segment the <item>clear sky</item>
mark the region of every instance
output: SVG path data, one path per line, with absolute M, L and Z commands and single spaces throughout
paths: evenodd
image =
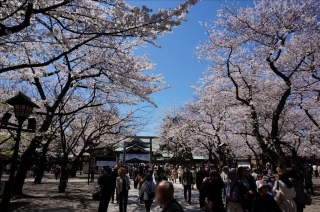
M 140 135 L 156 135 L 157 133 L 155 128 L 161 119 L 161 112 L 171 107 L 179 108 L 183 103 L 191 99 L 193 95 L 193 91 L 189 86 L 197 85 L 198 79 L 204 75 L 202 75 L 209 63 L 199 62 L 195 55 L 196 46 L 201 41 L 206 41 L 207 37 L 205 33 L 204 27 L 199 24 L 199 22 L 205 23 L 215 19 L 217 11 L 221 8 L 221 1 L 217 0 L 203 0 L 194 6 L 187 15 L 187 22 L 182 23 L 182 25 L 174 29 L 172 34 L 167 34 L 163 37 L 157 40 L 157 42 L 161 47 L 160 49 L 155 47 L 150 46 L 142 51 L 149 53 L 150 60 L 157 64 L 156 69 L 153 73 L 163 75 L 167 84 L 173 87 L 160 93 L 152 95 L 152 98 L 159 107 L 156 109 L 149 109 L 150 111 L 149 124 Z M 144 5 L 156 11 L 160 8 L 166 9 L 173 8 L 184 1 L 178 0 L 143 0 L 139 1 L 127 0 L 127 3 L 133 6 L 140 6 Z M 243 6 L 252 5 L 252 1 L 247 1 L 241 0 L 239 6 Z

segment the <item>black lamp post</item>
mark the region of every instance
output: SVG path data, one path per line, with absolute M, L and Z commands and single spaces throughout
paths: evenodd
M 24 94 L 20 92 L 15 96 L 5 102 L 14 107 L 15 116 L 18 121 L 18 125 L 12 124 L 8 122 L 12 114 L 6 113 L 1 120 L 1 126 L 0 128 L 4 129 L 15 130 L 17 131 L 16 139 L 13 153 L 12 157 L 12 161 L 9 178 L 8 182 L 6 184 L 3 195 L 2 204 L 2 212 L 9 212 L 10 208 L 10 202 L 13 183 L 15 173 L 17 166 L 17 161 L 19 149 L 19 145 L 21 138 L 21 131 L 28 132 L 35 132 L 36 123 L 34 118 L 28 120 L 28 130 L 21 129 L 24 122 L 30 115 L 34 107 L 35 108 L 39 108 L 39 106 L 32 102 L 31 99 Z M 12 126 L 14 127 L 8 127 L 8 125 Z

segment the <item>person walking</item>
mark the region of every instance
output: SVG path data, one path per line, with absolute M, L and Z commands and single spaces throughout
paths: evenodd
M 245 185 L 238 179 L 237 180 L 237 175 L 235 170 L 231 170 L 229 173 L 229 179 L 224 181 L 225 187 L 224 191 L 223 192 L 223 196 L 225 204 L 226 210 L 229 212 L 243 212 L 244 204 L 249 195 L 249 192 Z
M 54 168 L 55 178 L 57 181 L 58 177 L 60 177 L 61 169 L 59 165 L 56 165 L 55 170 Z
M 193 179 L 191 186 L 191 189 L 194 189 L 194 186 L 196 182 L 196 172 L 194 167 L 193 166 L 190 172 L 192 173 Z
M 291 181 L 296 192 L 296 196 L 294 199 L 295 202 L 297 206 L 297 212 L 303 212 L 306 203 L 304 189 L 303 180 L 302 178 L 298 176 L 297 172 L 293 169 L 288 169 L 287 172 Z
M 114 196 L 116 192 L 116 182 L 118 175 L 118 171 L 117 167 L 114 167 L 114 168 L 111 173 L 111 184 L 112 188 L 111 195 L 111 202 L 113 205 L 114 201 Z M 118 199 L 116 194 L 116 202 L 118 203 L 119 200 Z
M 178 173 L 175 167 L 172 172 L 172 182 L 175 183 L 176 183 L 176 181 L 178 177 Z
M 252 174 L 251 174 L 255 181 L 257 181 L 258 172 L 257 168 L 253 168 L 252 170 Z
M 314 176 L 317 177 L 316 175 L 317 173 L 317 165 L 314 164 L 312 167 Z
M 158 175 L 158 178 L 156 182 L 157 182 L 158 185 L 161 181 L 168 181 L 168 180 L 165 174 L 165 171 L 163 169 L 160 171 L 160 175 Z
M 9 175 L 10 174 L 11 164 L 7 164 L 6 167 L 6 175 Z
M 293 199 L 294 198 L 296 197 L 296 192 L 293 186 L 293 183 L 290 181 L 289 176 L 287 173 L 284 173 L 279 175 L 279 180 L 275 182 L 275 184 L 273 190 L 276 194 L 275 198 L 280 208 L 283 212 L 297 212 L 297 206 Z
M 184 212 L 183 208 L 181 206 L 174 197 L 174 188 L 172 183 L 167 181 L 161 181 L 156 188 L 156 198 L 158 202 L 162 208 L 163 209 L 162 212 Z
M 178 171 L 178 176 L 180 185 L 182 182 L 182 180 L 183 170 L 181 166 L 179 166 Z
M 140 169 L 138 174 L 135 179 L 137 187 L 137 188 L 139 191 L 141 187 L 143 182 L 144 182 L 145 178 L 144 170 L 142 169 Z
M 246 210 L 250 211 L 253 201 L 255 193 L 257 192 L 256 181 L 254 181 L 254 179 L 251 175 L 251 168 L 239 167 L 237 175 L 239 179 L 246 188 L 248 191 L 248 195 L 245 199 L 241 200 L 243 201 L 243 208 L 246 212 Z
M 304 176 L 305 182 L 305 187 L 307 194 L 310 194 L 311 192 L 311 195 L 314 195 L 314 190 L 313 186 L 312 175 L 308 169 L 306 169 L 305 172 Z M 310 193 L 309 191 L 310 188 Z
M 196 186 L 199 191 L 199 197 L 200 209 L 202 212 L 205 208 L 205 195 L 201 188 L 203 180 L 205 179 L 206 175 L 205 167 L 206 166 L 202 165 L 201 164 L 200 169 L 197 173 L 196 178 Z
M 223 181 L 228 179 L 228 174 L 229 168 L 226 166 L 223 167 L 220 177 L 221 175 L 221 178 Z
M 213 170 L 209 172 L 209 177 L 204 179 L 204 181 L 201 190 L 204 194 L 207 199 L 207 201 L 205 207 L 205 212 L 224 212 L 224 207 L 222 199 L 222 191 L 224 187 L 224 183 L 219 175 L 218 171 L 214 170 Z
M 191 204 L 191 185 L 193 181 L 193 176 L 189 169 L 189 167 L 186 167 L 185 171 L 182 176 L 182 181 L 184 188 L 184 196 L 185 202 L 189 202 L 187 203 Z M 187 195 L 188 192 L 188 197 Z
M 90 176 L 91 180 L 90 182 L 93 183 L 94 181 L 94 176 L 96 169 L 95 165 L 93 164 L 91 167 L 90 171 L 91 177 Z
M 154 200 L 155 196 L 155 192 L 156 186 L 154 182 L 152 180 L 152 176 L 151 174 L 147 174 L 146 176 L 146 180 L 145 181 L 142 185 L 139 191 L 139 195 L 140 197 L 143 196 L 144 204 L 145 204 L 145 208 L 146 212 L 150 212 L 151 206 Z
M 98 182 L 101 188 L 101 194 L 99 206 L 98 212 L 107 212 L 109 203 L 111 198 L 113 188 L 112 183 L 111 174 L 110 176 L 111 171 L 109 167 L 105 168 L 104 167 L 104 172 L 101 173 L 103 174 L 99 177 Z
M 315 174 L 315 178 L 319 178 L 319 173 L 317 165 L 313 165 L 315 166 L 314 172 Z
M 269 194 L 268 190 L 269 190 L 267 182 L 263 180 L 259 180 L 257 184 L 258 184 L 258 192 L 255 196 L 253 203 L 251 212 L 282 212 L 282 211 L 276 201 L 274 200 L 273 196 Z
M 123 167 L 118 170 L 118 176 L 116 180 L 117 196 L 117 197 L 119 200 L 119 212 L 125 212 L 127 211 L 127 207 L 128 195 L 130 188 L 130 180 L 126 173 L 125 169 Z

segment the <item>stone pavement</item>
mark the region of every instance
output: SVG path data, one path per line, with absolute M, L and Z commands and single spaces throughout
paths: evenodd
M 24 190 L 24 193 L 29 196 L 19 199 L 12 200 L 12 211 L 23 212 L 36 212 L 40 209 L 48 208 L 72 206 L 75 212 L 97 211 L 99 202 L 92 200 L 92 195 L 91 193 L 97 185 L 96 183 L 87 185 L 87 181 L 84 177 L 80 178 L 75 178 L 69 179 L 69 181 L 66 193 L 61 194 L 57 193 L 58 183 L 51 175 L 46 175 L 41 185 L 33 185 L 33 178 L 26 179 Z M 197 190 L 192 190 L 192 203 L 191 205 L 184 203 L 183 192 L 183 188 L 181 184 L 175 184 L 175 196 L 185 210 L 187 212 L 199 211 L 198 196 Z M 144 205 L 141 205 L 137 200 L 138 192 L 139 191 L 133 188 L 129 191 L 128 212 L 144 212 Z M 311 206 L 307 206 L 305 212 L 320 212 L 320 179 L 314 179 L 316 189 L 316 196 L 312 198 L 313 202 Z M 108 212 L 119 212 L 118 205 L 110 203 Z M 157 203 L 154 203 L 151 210 L 155 212 L 161 210 Z
M 83 179 L 73 180 L 69 180 L 67 191 L 66 193 L 62 194 L 57 193 L 58 181 L 53 180 L 44 180 L 44 183 L 40 185 L 35 185 L 27 179 L 24 189 L 24 193 L 31 196 L 29 197 L 12 201 L 13 205 L 12 211 L 22 211 L 35 212 L 41 209 L 46 208 L 61 207 L 72 206 L 75 211 L 83 212 L 86 211 L 97 211 L 99 201 L 92 201 L 91 193 L 96 185 L 92 184 L 88 185 Z M 197 198 L 198 194 L 197 190 L 192 190 L 192 194 L 193 204 L 191 205 L 184 203 L 182 184 L 175 184 L 175 195 L 177 199 L 182 205 L 186 212 L 198 211 L 198 202 Z M 144 211 L 144 205 L 139 203 L 137 200 L 138 196 L 138 190 L 133 188 L 133 185 L 132 188 L 129 192 L 129 198 L 127 212 L 140 212 Z M 120 207 L 116 204 L 109 203 L 108 212 L 118 212 Z M 152 211 L 161 211 L 161 209 L 156 202 L 152 207 Z

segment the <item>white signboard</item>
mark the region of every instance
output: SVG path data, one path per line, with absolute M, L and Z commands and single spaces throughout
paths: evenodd
M 116 165 L 116 161 L 96 161 L 96 166 L 102 167 L 106 166 L 113 167 Z
M 250 162 L 238 162 L 238 167 L 247 167 L 251 168 L 251 166 Z
M 126 162 L 127 160 L 136 159 L 146 161 L 150 161 L 150 155 L 148 154 L 126 154 L 125 157 Z M 123 157 L 123 154 L 120 154 L 120 159 L 124 158 Z

